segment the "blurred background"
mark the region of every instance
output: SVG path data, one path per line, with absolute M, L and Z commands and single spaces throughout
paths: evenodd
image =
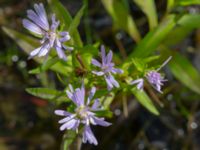
M 164 88 L 166 89 L 164 95 L 158 95 L 160 101 L 157 105 L 160 112 L 160 116 L 153 115 L 137 102 L 133 96 L 130 96 L 126 105 L 123 105 L 121 100 L 116 97 L 111 106 L 111 109 L 114 113 L 113 118 L 107 119 L 113 123 L 112 127 L 105 128 L 96 126 L 92 128 L 99 142 L 98 146 L 83 144 L 82 150 L 91 150 L 95 149 L 104 150 L 194 150 L 200 150 L 200 96 L 185 86 L 174 78 L 166 66 L 165 71 L 169 80 Z M 54 115 L 55 103 L 29 95 L 24 89 L 28 87 L 39 87 L 43 85 L 53 84 L 60 88 L 55 75 L 51 71 L 36 76 L 28 73 L 28 71 L 38 66 L 34 60 L 27 60 L 27 56 L 19 46 L 0 29 L 0 111 L 0 150 L 55 150 L 60 149 L 63 133 L 59 131 L 59 126 L 57 122 L 59 118 Z M 87 44 L 94 43 L 100 41 L 125 58 L 136 45 L 136 42 L 123 30 L 115 30 L 112 18 L 106 10 L 101 1 L 97 0 L 88 0 L 89 6 L 79 25 L 79 30 L 82 40 Z M 28 33 L 22 26 L 22 18 L 26 17 L 26 10 L 33 8 L 33 3 L 43 2 L 47 10 L 49 9 L 46 1 L 18 0 L 0 0 L 0 26 L 4 26 L 12 28 L 24 33 Z M 194 29 L 184 39 L 172 46 L 176 51 L 186 56 L 191 63 L 200 71 L 200 29 Z M 135 21 L 142 37 L 149 31 L 148 21 L 140 8 L 131 0 L 123 0 Z M 80 0 L 61 0 L 62 4 L 68 9 L 73 17 L 84 3 Z M 167 10 L 167 0 L 155 0 L 156 8 L 158 17 L 158 21 L 161 21 Z M 199 14 L 200 12 L 200 6 L 196 5 L 185 6 L 181 6 L 174 10 L 175 13 L 182 11 Z

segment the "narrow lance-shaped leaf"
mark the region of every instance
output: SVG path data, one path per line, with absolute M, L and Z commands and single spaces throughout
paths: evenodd
M 152 29 L 157 26 L 158 22 L 156 9 L 155 5 L 154 0 L 133 0 L 141 9 L 145 14 L 147 16 L 150 28 L 151 29 Z
M 200 0 L 176 0 L 175 3 L 175 5 L 185 6 L 192 5 L 196 5 L 200 4 Z
M 57 102 L 69 101 L 68 100 L 63 92 L 55 90 L 56 89 L 42 88 L 27 88 L 26 91 L 30 94 L 37 97 L 47 100 L 49 100 Z
M 187 15 L 183 15 L 178 21 L 176 27 L 172 30 L 171 31 L 167 36 L 166 39 L 164 39 L 163 43 L 166 45 L 171 46 L 176 44 L 180 42 L 187 36 L 188 36 L 188 34 L 192 32 L 192 30 L 196 29 L 200 27 L 200 15 L 198 14 L 185 14 Z M 177 38 L 174 38 L 175 37 Z
M 140 35 L 140 34 L 132 17 L 128 11 L 126 7 L 122 1 L 120 0 L 102 0 L 102 2 L 104 6 L 107 10 L 111 16 L 114 22 L 114 25 L 121 29 L 125 30 L 136 42 L 139 42 L 141 38 Z
M 169 13 L 172 9 L 174 7 L 175 1 L 176 0 L 167 0 L 167 12 Z
M 156 50 L 159 45 L 160 45 L 163 40 L 169 33 L 174 27 L 176 24 L 176 22 L 175 15 L 171 15 L 166 18 L 165 19 L 159 26 L 152 31 L 151 31 L 145 36 L 143 40 L 139 42 L 137 47 L 135 49 L 129 56 L 127 60 L 128 62 L 131 58 L 136 57 L 146 57 Z
M 192 65 L 186 58 L 177 53 L 175 53 L 173 54 L 173 58 L 170 62 L 169 65 L 172 72 L 176 78 L 193 91 L 199 94 L 200 94 L 200 74 Z
M 140 91 L 136 89 L 132 88 L 134 89 L 131 90 L 133 94 L 134 94 L 136 98 L 139 102 L 141 104 L 148 110 L 155 115 L 159 115 L 159 111 L 158 111 L 149 97 L 144 91 Z
M 69 29 L 68 30 L 71 35 L 73 35 L 76 30 L 77 29 L 79 24 L 80 24 L 80 21 L 84 13 L 86 6 L 87 5 L 83 5 L 80 10 L 79 10 L 74 18 L 70 24 Z

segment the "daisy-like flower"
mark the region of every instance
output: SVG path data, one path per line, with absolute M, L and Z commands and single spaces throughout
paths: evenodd
M 63 44 L 63 42 L 70 40 L 70 36 L 68 32 L 59 32 L 57 29 L 60 23 L 61 22 L 57 21 L 56 20 L 54 13 L 51 18 L 51 26 L 48 21 L 48 20 L 44 7 L 42 3 L 39 4 L 35 4 L 34 6 L 34 10 L 27 10 L 27 15 L 28 19 L 23 19 L 23 26 L 28 30 L 38 36 L 42 38 L 41 42 L 40 40 L 41 46 L 37 48 L 30 53 L 29 59 L 32 58 L 37 55 L 40 57 L 43 56 L 47 56 L 49 53 L 51 48 L 55 48 L 60 59 L 66 60 L 67 59 L 65 54 L 63 50 L 68 50 L 70 51 L 74 49 L 72 47 L 68 47 Z
M 146 76 L 145 76 L 148 82 L 150 83 L 152 87 L 156 89 L 158 92 L 163 93 L 161 90 L 161 87 L 164 85 L 163 82 L 167 81 L 158 71 L 163 67 L 170 61 L 172 57 L 170 56 L 159 68 L 155 70 L 151 70 L 147 72 Z M 137 89 L 142 90 L 143 90 L 144 79 L 140 78 L 140 79 L 133 80 L 131 83 L 131 85 L 136 84 L 137 84 Z
M 106 54 L 104 46 L 101 46 L 101 53 L 102 63 L 101 63 L 95 59 L 94 60 L 93 58 L 91 63 L 96 66 L 100 68 L 102 70 L 98 71 L 92 71 L 92 73 L 96 74 L 98 76 L 104 76 L 105 80 L 106 81 L 108 90 L 110 90 L 114 87 L 119 87 L 119 83 L 115 80 L 112 74 L 112 73 L 114 74 L 118 74 L 116 73 L 122 74 L 123 72 L 123 70 L 115 68 L 114 65 L 115 65 L 112 61 L 113 54 L 111 50 L 109 52 L 106 57 Z
M 96 117 L 95 112 L 95 111 L 100 110 L 101 110 L 99 100 L 97 99 L 95 99 L 93 104 L 91 106 L 91 101 L 96 91 L 96 89 L 94 86 L 91 90 L 89 95 L 87 99 L 85 99 L 85 89 L 83 84 L 81 88 L 78 88 L 74 90 L 73 90 L 72 86 L 70 84 L 70 90 L 67 90 L 66 92 L 68 96 L 68 98 L 72 100 L 76 106 L 75 112 L 73 113 L 68 112 L 63 110 L 55 110 L 55 114 L 62 116 L 64 116 L 65 117 L 58 122 L 61 124 L 60 130 L 62 130 L 69 129 L 78 131 L 78 128 L 81 123 L 84 124 L 84 128 L 82 138 L 82 142 L 84 143 L 88 142 L 91 144 L 97 145 L 98 143 L 90 127 L 90 124 L 95 125 L 105 126 L 109 126 L 112 124 L 103 120 L 105 119 L 103 118 Z

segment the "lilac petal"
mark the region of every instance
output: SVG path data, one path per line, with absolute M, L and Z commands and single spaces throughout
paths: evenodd
M 93 120 L 95 124 L 93 125 L 97 125 L 104 126 L 106 127 L 111 125 L 112 124 L 106 121 L 104 121 L 104 118 L 101 118 L 93 117 Z
M 144 80 L 141 78 L 134 80 L 130 83 L 132 85 L 137 84 L 137 89 L 139 90 L 143 90 L 143 88 Z
M 38 15 L 32 10 L 28 10 L 27 13 L 28 18 L 34 22 L 36 24 L 46 31 L 50 30 L 49 29 L 49 26 L 45 26 L 47 25 L 41 20 L 40 19 L 39 17 L 38 19 Z
M 38 54 L 39 57 L 46 56 L 49 51 L 49 47 L 50 48 L 48 44 L 47 44 L 43 46 L 42 46 L 39 53 Z
M 82 104 L 83 106 L 84 104 L 85 94 L 85 90 L 84 83 L 82 80 L 82 84 L 80 92 L 82 92 L 80 94 L 82 97 L 81 96 L 82 100 L 81 98 Z
M 57 115 L 62 116 L 70 116 L 72 114 L 68 112 L 63 110 L 56 110 L 53 112 Z
M 51 18 L 52 19 L 51 30 L 55 32 L 60 23 L 59 21 L 56 21 L 55 14 L 53 14 Z
M 107 85 L 108 90 L 111 90 L 113 87 L 112 82 L 111 82 L 109 77 L 105 76 L 105 78 Z
M 43 21 L 43 22 L 49 29 L 49 23 L 48 22 L 46 13 L 44 7 L 42 3 L 38 4 L 36 4 L 35 3 L 34 8 L 40 20 Z
M 82 93 L 80 89 L 78 89 L 80 88 L 76 89 L 74 93 L 72 98 L 76 105 L 79 106 L 84 105 L 84 96 L 83 98 L 84 94 L 83 96 Z
M 76 116 L 74 113 L 73 115 L 69 115 L 69 116 L 64 118 L 58 121 L 60 122 L 57 123 L 62 123 L 60 124 L 67 122 L 72 119 Z
M 40 47 L 36 49 L 31 52 L 30 55 L 31 58 L 37 55 L 39 52 L 41 48 L 42 47 Z
M 93 105 L 92 106 L 92 110 L 98 110 L 99 106 L 100 106 L 100 102 L 99 99 L 95 99 Z
M 69 99 L 72 99 L 73 95 L 70 91 L 66 90 L 67 95 Z
M 96 91 L 96 88 L 94 87 L 93 86 L 90 92 L 89 96 L 87 100 L 87 104 L 88 106 L 90 102 L 94 95 Z
M 66 35 L 59 39 L 60 42 L 64 42 L 70 40 L 70 38 L 71 38 L 69 34 Z
M 119 83 L 116 81 L 112 75 L 109 75 L 109 79 L 111 82 L 115 87 L 119 87 Z
M 62 47 L 67 50 L 71 51 L 75 48 L 67 46 L 66 46 L 62 44 Z
M 96 66 L 101 67 L 101 64 L 99 63 L 100 62 L 95 59 L 92 59 L 91 63 Z
M 56 50 L 59 58 L 65 60 L 66 62 L 67 58 L 65 54 L 61 48 L 60 47 L 56 47 Z
M 60 128 L 61 131 L 64 131 L 62 130 L 68 129 L 69 130 L 70 129 L 74 129 L 75 127 L 76 125 L 77 127 L 77 121 L 79 120 L 73 119 L 71 120 L 70 120 L 62 125 Z
M 73 86 L 70 84 L 69 83 L 69 88 L 71 92 L 74 92 Z
M 106 57 L 105 48 L 102 44 L 101 49 L 101 54 L 102 60 L 102 64 L 106 64 Z
M 70 35 L 69 34 L 69 32 L 63 31 L 58 33 L 62 36 Z
M 113 55 L 112 51 L 110 50 L 107 56 L 106 61 L 107 64 L 111 63 Z
M 36 25 L 30 21 L 26 19 L 22 19 L 24 20 L 22 22 L 24 27 L 30 31 L 34 33 L 39 35 L 43 35 L 43 31 L 40 29 L 42 28 L 40 28 Z
M 112 73 L 117 73 L 122 74 L 123 72 L 123 70 L 115 68 L 113 68 L 112 71 Z
M 92 71 L 92 73 L 97 75 L 100 76 L 104 75 L 104 72 L 100 71 Z
M 91 130 L 90 126 L 88 126 L 86 125 L 84 129 L 82 141 L 84 142 L 82 143 L 86 143 L 87 141 L 91 144 L 98 145 L 98 143 L 92 131 Z

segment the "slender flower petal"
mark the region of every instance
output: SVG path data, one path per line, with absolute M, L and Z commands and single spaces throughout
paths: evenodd
M 95 115 L 95 111 L 100 110 L 101 110 L 99 100 L 97 99 L 95 99 L 91 107 L 91 105 L 92 99 L 96 91 L 96 89 L 94 86 L 91 90 L 89 95 L 87 99 L 87 101 L 85 101 L 85 91 L 84 84 L 82 84 L 81 88 L 76 88 L 78 89 L 73 90 L 73 88 L 70 84 L 69 87 L 71 89 L 66 91 L 68 97 L 73 101 L 76 106 L 75 111 L 74 113 L 70 113 L 66 111 L 62 110 L 56 110 L 55 113 L 56 114 L 60 116 L 64 116 L 64 118 L 60 120 L 59 121 L 58 123 L 62 124 L 60 128 L 61 132 L 62 131 L 66 129 L 73 130 L 78 130 L 78 128 L 80 124 L 84 124 L 85 125 L 84 130 L 82 135 L 83 137 L 82 139 L 83 143 L 89 142 L 91 144 L 97 145 L 98 143 L 90 127 L 91 123 L 93 125 L 107 126 L 106 127 L 111 125 L 111 123 L 105 121 L 104 118 L 99 118 Z
M 68 32 L 65 31 L 59 32 L 57 29 L 60 23 L 61 22 L 57 21 L 56 20 L 55 14 L 52 15 L 51 20 L 51 24 L 50 26 L 47 17 L 46 12 L 42 3 L 39 4 L 35 4 L 34 6 L 34 10 L 27 10 L 27 15 L 28 19 L 23 19 L 22 23 L 25 28 L 33 33 L 42 37 L 42 38 L 41 42 L 40 40 L 41 46 L 30 53 L 30 55 L 29 59 L 37 55 L 40 57 L 47 56 L 50 51 L 52 48 L 56 49 L 57 54 L 60 59 L 67 60 L 67 58 L 63 50 L 68 50 L 70 51 L 74 49 L 72 47 L 68 47 L 63 44 L 63 42 L 70 40 L 70 36 Z
M 132 85 L 137 84 L 137 89 L 139 90 L 143 90 L 144 82 L 145 81 L 141 78 L 139 79 L 133 80 L 130 84 Z
M 161 76 L 161 74 L 155 71 L 149 71 L 146 76 L 146 77 L 148 81 L 158 92 L 162 93 L 161 89 L 161 85 L 162 86 L 164 81 L 167 81 L 164 79 L 165 78 Z
M 83 136 L 83 143 L 86 143 L 87 141 L 91 144 L 98 145 L 98 143 L 89 125 L 88 127 L 87 124 L 84 129 Z
M 114 87 L 119 87 L 119 83 L 116 81 L 112 75 L 112 73 L 115 74 L 122 74 L 123 72 L 123 70 L 115 68 L 114 67 L 114 63 L 112 63 L 113 52 L 111 51 L 109 51 L 108 55 L 107 53 L 107 57 L 106 54 L 104 46 L 101 46 L 101 55 L 102 61 L 101 63 L 95 59 L 92 59 L 91 63 L 95 66 L 100 68 L 100 71 L 92 71 L 92 73 L 98 76 L 104 76 L 105 80 L 107 84 L 107 89 L 110 90 Z

